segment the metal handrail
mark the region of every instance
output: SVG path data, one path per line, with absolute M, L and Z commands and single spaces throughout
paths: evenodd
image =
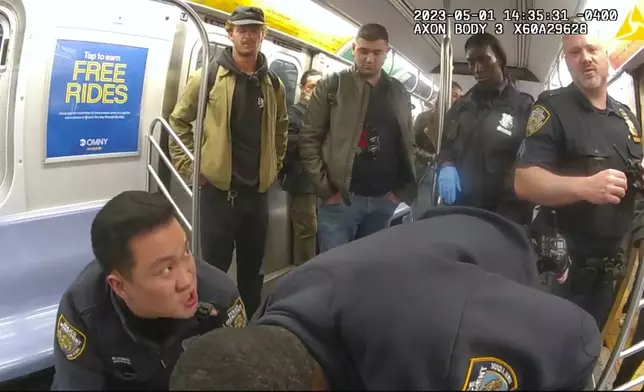
M 150 128 L 150 133 L 147 140 L 150 144 L 148 148 L 148 161 L 147 170 L 153 177 L 164 195 L 171 202 L 191 234 L 191 250 L 194 256 L 200 258 L 200 227 L 199 210 L 200 196 L 199 181 L 201 161 L 201 151 L 205 105 L 207 101 L 208 87 L 207 78 L 209 67 L 209 44 L 207 32 L 197 13 L 183 0 L 152 0 L 157 2 L 176 6 L 184 12 L 197 28 L 202 44 L 201 56 L 203 60 L 197 107 L 197 113 L 194 132 L 194 155 L 190 153 L 165 120 L 161 118 L 154 118 Z M 153 129 L 158 122 L 163 125 L 162 131 L 165 130 L 170 134 L 193 164 L 193 172 L 192 176 L 193 186 L 193 191 L 188 193 L 192 198 L 191 225 L 181 212 L 151 164 L 151 146 L 155 147 L 166 164 L 171 163 L 162 151 L 153 136 Z M 149 176 L 146 176 L 146 189 L 150 191 Z M 179 175 L 179 180 L 185 190 L 187 186 Z M 170 165 L 173 174 L 178 175 L 174 167 Z
M 619 359 L 622 359 L 632 355 L 644 349 L 644 340 L 628 349 L 623 350 L 628 334 L 632 327 L 635 316 L 644 304 L 642 300 L 642 296 L 644 292 L 644 242 L 640 244 L 637 257 L 638 261 L 637 272 L 630 295 L 626 317 L 618 335 L 617 341 L 612 351 L 594 390 L 604 390 L 609 375 Z M 618 387 L 612 390 L 622 390 L 629 389 L 643 381 L 644 383 L 644 376 Z
M 183 179 L 181 175 L 174 166 L 169 159 L 163 152 L 161 147 L 154 137 L 153 132 L 156 124 L 160 123 L 162 126 L 175 141 L 184 151 L 190 160 L 194 162 L 194 157 L 163 118 L 158 117 L 153 120 L 148 137 L 149 141 L 155 148 L 164 162 L 177 179 L 188 195 L 192 198 L 193 192 L 188 184 Z M 149 154 L 151 155 L 151 150 L 149 150 Z

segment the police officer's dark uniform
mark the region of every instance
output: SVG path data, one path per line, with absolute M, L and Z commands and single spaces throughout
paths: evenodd
M 510 178 L 517 151 L 525 134 L 525 128 L 534 100 L 531 95 L 518 90 L 512 81 L 506 79 L 497 89 L 486 90 L 478 84 L 471 89 L 451 107 L 446 117 L 443 141 L 437 160 L 440 166 L 446 162 L 452 162 L 458 171 L 461 187 L 453 205 L 476 207 L 499 213 L 518 223 L 525 224 L 529 205 L 517 200 L 512 190 Z
M 518 154 L 517 167 L 538 166 L 557 174 L 571 176 L 590 176 L 606 169 L 614 169 L 627 172 L 626 165 L 615 147 L 620 151 L 624 158 L 642 161 L 642 150 L 640 144 L 641 130 L 637 120 L 628 107 L 608 97 L 606 110 L 596 109 L 575 85 L 571 84 L 567 87 L 544 92 L 539 97 L 532 112 L 527 128 L 527 136 Z M 603 325 L 610 311 L 614 298 L 613 279 L 619 277 L 621 259 L 620 246 L 625 235 L 631 228 L 634 216 L 634 205 L 637 192 L 633 185 L 634 178 L 629 178 L 629 185 L 625 196 L 619 205 L 596 205 L 586 202 L 556 208 L 556 222 L 548 217 L 552 215 L 552 209 L 542 209 L 533 226 L 534 233 L 551 235 L 555 223 L 560 234 L 566 239 L 572 262 L 566 284 L 552 286 L 553 292 L 573 301 L 593 315 L 599 326 Z
M 498 215 L 484 210 L 465 207 L 447 207 L 428 211 L 426 219 L 407 225 L 398 225 L 320 255 L 287 274 L 256 313 L 251 324 L 281 326 L 298 336 L 321 366 L 332 390 L 554 390 L 583 388 L 589 379 L 601 347 L 600 333 L 591 316 L 570 302 L 535 289 L 539 284 L 532 246 L 521 227 Z
M 142 389 L 167 390 L 171 372 L 179 356 L 189 344 L 192 338 L 222 326 L 233 327 L 242 327 L 246 325 L 245 309 L 235 285 L 224 273 L 204 262 L 197 262 L 197 285 L 199 305 L 196 315 L 189 320 L 167 319 L 145 320 L 135 317 L 122 300 L 113 293 L 106 281 L 106 276 L 98 263 L 94 260 L 79 275 L 62 297 L 57 315 L 54 348 L 55 373 L 52 390 L 91 390 Z

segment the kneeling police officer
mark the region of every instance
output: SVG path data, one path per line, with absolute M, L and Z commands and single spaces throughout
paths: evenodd
M 201 336 L 178 360 L 170 382 L 170 390 L 505 390 L 581 390 L 588 384 L 601 348 L 601 335 L 591 316 L 572 303 L 540 290 L 533 249 L 522 227 L 494 213 L 469 207 L 446 207 L 430 209 L 423 220 L 387 229 L 321 254 L 285 275 L 253 317 L 249 327 L 241 329 L 220 329 Z
M 167 389 L 171 372 L 178 357 L 196 336 L 220 327 L 243 327 L 247 324 L 245 310 L 234 282 L 224 273 L 204 262 L 195 262 L 184 231 L 175 216 L 173 206 L 162 196 L 140 191 L 125 191 L 109 201 L 94 219 L 91 230 L 92 246 L 96 259 L 83 270 L 63 295 L 56 318 L 54 351 L 55 373 L 52 390 Z
M 542 93 L 534 106 L 527 128 L 527 136 L 519 152 L 514 187 L 519 198 L 541 205 L 540 212 L 532 226 L 533 235 L 538 238 L 563 236 L 571 264 L 565 282 L 552 285 L 552 292 L 574 302 L 592 314 L 600 328 L 604 325 L 614 301 L 614 281 L 622 277 L 623 265 L 621 246 L 625 235 L 630 231 L 634 216 L 634 207 L 637 190 L 634 184 L 642 180 L 638 170 L 642 159 L 641 130 L 636 118 L 628 108 L 607 95 L 608 55 L 598 38 L 580 35 L 563 37 L 563 54 L 574 83 L 566 87 Z

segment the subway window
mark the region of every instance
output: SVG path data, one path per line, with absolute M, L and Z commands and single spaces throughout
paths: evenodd
M 202 66 L 201 44 L 194 45 L 191 63 L 189 67 L 190 71 L 191 72 L 198 69 Z M 226 47 L 229 47 L 226 45 L 224 45 L 213 42 L 209 42 L 209 55 L 210 61 L 218 58 Z M 189 74 L 185 77 L 188 78 Z
M 0 73 L 6 70 L 8 58 L 8 54 L 9 40 L 8 34 L 9 32 L 6 26 L 6 21 L 2 15 L 0 15 Z
M 210 60 L 217 59 L 226 47 L 227 46 L 211 42 L 209 44 L 209 54 Z M 195 69 L 197 69 L 201 67 L 202 66 L 202 62 L 201 47 L 199 49 L 199 54 L 196 60 L 195 65 Z
M 7 127 L 9 112 L 7 109 L 15 97 L 11 96 L 9 73 L 10 69 L 9 47 L 12 32 L 10 28 L 9 21 L 3 13 L 0 13 L 0 203 L 6 198 L 10 189 L 11 180 L 8 176 L 11 172 L 13 164 L 12 159 L 13 153 L 11 147 L 8 147 L 8 140 L 10 140 L 10 135 L 11 129 Z
M 424 80 L 420 80 L 414 91 L 414 93 L 421 97 L 424 101 L 428 99 L 432 96 L 433 90 L 431 86 L 423 81 Z
M 280 78 L 285 87 L 287 106 L 293 105 L 295 101 L 295 97 L 298 81 L 299 73 L 296 65 L 288 61 L 280 59 L 272 61 L 269 68 Z
M 406 72 L 396 78 L 400 80 L 407 90 L 411 92 L 413 90 L 417 83 L 417 77 L 416 75 L 411 73 L 412 72 Z

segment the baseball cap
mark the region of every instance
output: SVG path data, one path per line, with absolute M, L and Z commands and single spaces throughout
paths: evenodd
M 229 20 L 231 24 L 236 25 L 265 25 L 264 13 L 262 9 L 256 7 L 238 6 L 233 12 Z

